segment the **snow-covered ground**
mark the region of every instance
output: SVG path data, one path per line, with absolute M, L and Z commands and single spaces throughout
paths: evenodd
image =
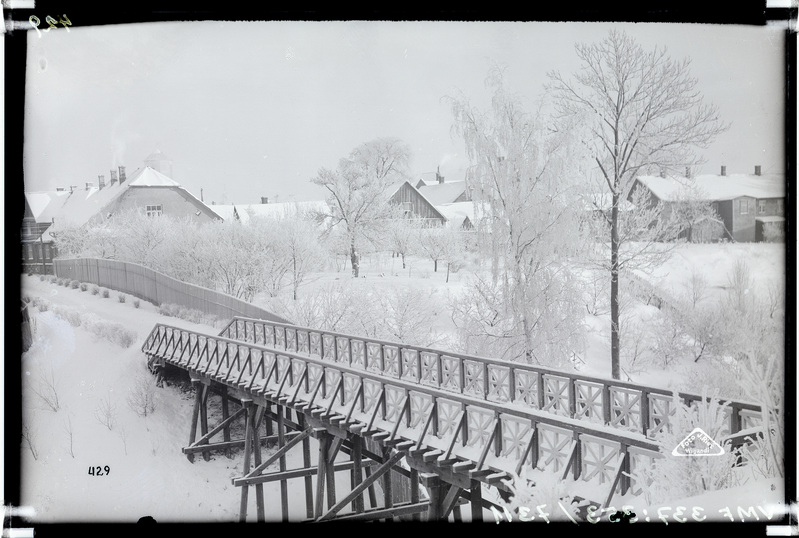
M 218 329 L 158 314 L 156 306 L 143 301 L 137 310 L 129 297 L 125 303 L 118 302 L 116 291 L 108 298 L 40 281 L 38 277 L 23 276 L 22 296 L 38 297 L 73 310 L 123 324 L 138 335 L 134 345 L 124 349 L 60 318 L 51 311 L 41 312 L 34 308 L 35 337 L 33 347 L 23 355 L 23 422 L 29 426 L 37 458 L 23 442 L 21 475 L 22 504 L 34 507 L 37 521 L 134 521 L 147 514 L 159 521 L 237 521 L 241 489 L 232 486 L 230 479 L 241 475 L 241 455 L 230 459 L 218 453 L 208 463 L 199 458 L 192 465 L 180 451 L 187 443 L 192 399 L 177 387 L 169 386 L 156 390 L 155 412 L 146 417 L 137 416 L 126 403 L 133 381 L 146 374 L 140 344 L 157 322 L 218 334 Z M 746 256 L 757 287 L 784 278 L 784 245 L 748 244 L 682 245 L 649 278 L 655 285 L 677 294 L 683 288 L 693 269 L 703 272 L 713 290 L 727 287 L 727 275 L 738 258 Z M 387 287 L 415 287 L 435 295 L 436 329 L 450 333 L 455 329 L 447 309 L 448 298 L 459 294 L 467 284 L 468 268 L 452 274 L 446 283 L 446 265 L 433 272 L 431 261 L 411 257 L 404 272 L 400 260 L 385 256 L 366 261 L 358 285 L 378 290 Z M 778 480 L 772 482 L 709 494 L 700 498 L 679 500 L 670 506 L 704 506 L 706 513 L 728 506 L 757 506 L 780 499 L 783 484 Z M 609 317 L 587 315 L 587 349 L 580 370 L 585 374 L 609 377 Z M 691 372 L 686 365 L 639 373 L 633 380 L 667 388 L 678 387 Z M 34 390 L 51 370 L 57 384 L 59 411 L 50 410 Z M 313 275 L 301 289 L 301 294 L 338 280 L 351 281 L 348 269 Z M 302 481 L 289 481 L 292 517 L 304 518 Z M 267 520 L 279 519 L 279 484 L 266 484 Z M 102 399 L 110 400 L 115 410 L 115 423 L 110 430 L 95 417 Z M 637 305 L 642 313 L 659 316 L 656 307 Z M 99 476 L 89 474 L 89 468 L 110 468 L 110 473 Z M 251 489 L 249 519 L 255 520 L 254 493 Z M 342 488 L 348 487 L 348 476 L 341 472 Z M 289 468 L 299 467 L 301 462 L 289 459 Z M 763 491 L 773 491 L 774 497 L 763 497 Z

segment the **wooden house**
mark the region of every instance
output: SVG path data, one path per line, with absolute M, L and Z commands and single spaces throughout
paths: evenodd
M 726 174 L 726 168 L 722 166 L 721 175 L 699 175 L 695 177 L 674 177 L 642 176 L 637 178 L 631 192 L 640 187 L 648 191 L 650 204 L 662 206 L 665 217 L 680 203 L 686 203 L 685 193 L 690 192 L 693 200 L 710 203 L 718 217 L 716 226 L 704 220 L 696 225 L 701 228 L 698 233 L 702 240 L 718 240 L 725 239 L 741 242 L 753 242 L 779 239 L 784 226 L 786 213 L 785 202 L 786 185 L 784 175 L 761 175 L 761 168 L 757 166 L 754 174 Z

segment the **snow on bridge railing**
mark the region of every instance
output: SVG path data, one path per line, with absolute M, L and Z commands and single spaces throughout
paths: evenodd
M 220 336 L 212 336 L 157 323 L 141 348 L 152 363 L 173 365 L 242 391 L 252 398 L 262 397 L 294 406 L 300 405 L 304 412 L 324 416 L 359 434 L 370 432 L 385 444 L 410 451 L 409 458 L 427 451 L 426 462 L 431 449 L 438 465 L 449 465 L 454 472 L 495 484 L 528 466 L 534 468 L 540 465 L 568 475 L 609 484 L 611 492 L 626 492 L 631 485 L 630 476 L 637 466 L 660 456 L 657 444 L 639 432 L 625 431 L 613 426 L 555 414 L 517 401 L 492 401 L 467 393 L 456 393 L 403 378 L 289 350 L 276 350 L 271 346 Z
M 502 404 L 517 404 L 561 416 L 610 426 L 622 430 L 640 432 L 651 439 L 664 428 L 670 428 L 669 417 L 675 413 L 675 397 L 689 406 L 703 400 L 702 396 L 632 383 L 589 376 L 510 361 L 451 353 L 446 351 L 262 320 L 236 316 L 219 335 L 235 340 L 264 345 L 271 348 L 305 354 L 328 361 L 347 365 L 357 369 Z M 756 403 L 722 399 L 728 419 L 722 435 L 733 436 L 744 427 L 759 426 L 761 408 Z

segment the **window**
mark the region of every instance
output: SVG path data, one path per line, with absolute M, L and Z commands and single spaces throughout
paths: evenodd
M 149 217 L 161 216 L 162 214 L 162 205 L 147 205 L 146 208 L 146 215 Z
M 402 205 L 403 205 L 404 215 L 407 216 L 411 214 L 412 212 L 413 207 L 413 203 L 411 202 L 403 202 Z
M 740 200 L 739 203 L 739 214 L 743 215 L 748 214 L 748 201 L 746 200 Z
M 764 200 L 759 200 L 757 201 L 758 209 L 758 214 L 765 214 L 766 212 L 766 201 Z

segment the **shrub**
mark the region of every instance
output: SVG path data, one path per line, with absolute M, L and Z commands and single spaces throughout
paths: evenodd
M 39 275 L 40 281 L 44 282 L 46 277 L 44 276 L 46 275 L 41 275 L 40 276 Z
M 102 292 L 102 297 L 105 298 L 109 298 L 110 296 L 109 290 L 105 289 Z
M 92 295 L 98 295 L 100 290 L 99 291 L 99 287 L 95 286 L 94 286 L 91 291 Z
M 47 303 L 43 302 L 38 305 L 38 309 L 40 312 L 44 312 L 48 310 L 48 306 Z
M 120 293 L 118 296 L 118 301 L 121 303 L 125 303 L 126 301 L 126 297 L 125 295 Z
M 139 308 L 140 306 L 140 301 L 137 299 L 136 298 L 133 302 L 133 304 L 135 308 Z
M 52 276 L 48 279 L 49 281 L 49 282 L 54 284 L 55 283 L 57 282 L 57 278 L 56 276 Z
M 70 287 L 73 289 L 78 289 L 80 282 L 76 280 L 72 280 L 70 283 Z
M 84 292 L 87 291 L 88 287 L 89 286 L 85 283 L 81 283 L 80 286 L 80 290 Z
M 142 374 L 135 379 L 128 395 L 127 401 L 129 408 L 141 417 L 145 417 L 149 414 L 153 413 L 155 409 L 155 391 L 156 389 L 154 381 L 147 374 Z

